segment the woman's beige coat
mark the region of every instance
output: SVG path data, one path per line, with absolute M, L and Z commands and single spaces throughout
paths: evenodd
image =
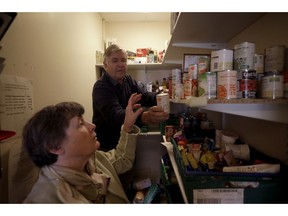
M 121 136 L 118 144 L 116 148 L 107 152 L 100 151 L 96 151 L 94 156 L 91 159 L 87 165 L 87 174 L 66 168 L 54 166 L 54 165 L 42 167 L 39 174 L 39 178 L 26 198 L 24 203 L 129 203 L 121 184 L 118 175 L 123 173 L 131 169 L 134 163 L 136 148 L 137 137 L 141 130 L 136 126 L 134 126 L 133 131 L 137 131 L 132 134 L 129 134 L 121 130 Z M 108 178 L 110 178 L 107 189 L 104 179 Z

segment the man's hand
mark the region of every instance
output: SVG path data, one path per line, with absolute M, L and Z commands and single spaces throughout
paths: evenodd
M 150 108 L 149 109 L 149 110 L 144 112 L 141 119 L 144 124 L 157 124 L 166 120 L 169 118 L 169 113 L 165 112 L 164 111 L 162 107 L 158 106 L 154 106 Z

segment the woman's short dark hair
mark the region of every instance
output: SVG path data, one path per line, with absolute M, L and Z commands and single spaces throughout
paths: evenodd
M 66 137 L 65 130 L 68 128 L 70 120 L 74 117 L 77 116 L 81 117 L 84 113 L 84 108 L 81 104 L 74 102 L 63 102 L 55 105 L 48 106 L 39 111 L 28 121 L 24 127 L 22 137 L 23 135 L 23 144 L 27 151 L 29 156 L 38 167 L 52 164 L 56 162 L 58 158 L 56 154 L 51 153 L 50 150 L 55 150 L 60 148 L 62 143 Z

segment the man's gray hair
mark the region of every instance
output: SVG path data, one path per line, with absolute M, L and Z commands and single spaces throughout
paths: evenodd
M 116 44 L 113 44 L 111 45 L 106 49 L 104 53 L 103 60 L 105 61 L 107 57 L 111 56 L 112 54 L 116 52 L 121 51 L 126 54 L 126 50 L 125 50 L 121 48 Z

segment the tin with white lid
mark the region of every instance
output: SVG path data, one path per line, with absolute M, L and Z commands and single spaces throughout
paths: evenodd
M 255 43 L 247 42 L 242 42 L 244 43 L 236 44 L 234 47 L 234 68 L 235 70 L 246 69 L 254 69 L 254 61 L 255 47 Z

